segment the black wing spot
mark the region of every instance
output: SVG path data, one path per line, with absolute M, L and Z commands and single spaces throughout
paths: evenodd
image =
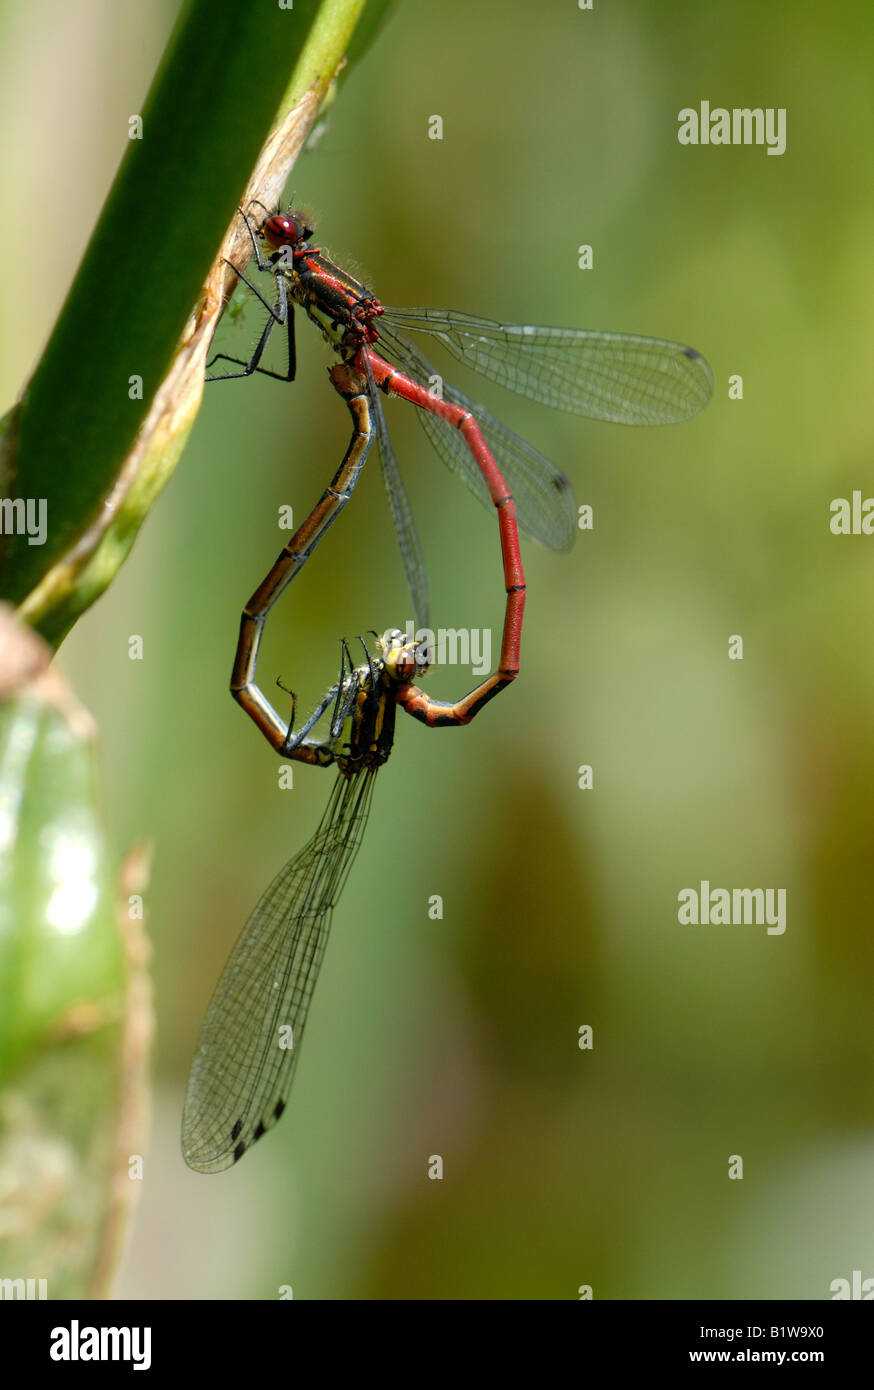
M 570 486 L 569 480 L 564 474 L 558 474 L 553 476 L 552 481 L 552 485 L 555 490 L 560 493 L 567 491 Z
M 684 347 L 683 351 L 686 356 L 693 360 L 699 359 L 701 355 L 698 351 L 691 347 Z
M 259 1121 L 253 1135 L 253 1141 L 257 1141 L 265 1132 L 265 1127 L 262 1121 Z
M 247 1147 L 245 1142 L 241 1140 L 236 1146 L 233 1152 L 233 1161 L 236 1162 L 241 1158 Z
M 239 1136 L 242 1130 L 243 1124 L 242 1116 L 235 1123 L 231 1132 L 231 1139 L 236 1140 Z
M 284 1100 L 278 1100 L 274 1109 L 274 1118 L 279 1119 L 284 1111 L 286 1104 Z

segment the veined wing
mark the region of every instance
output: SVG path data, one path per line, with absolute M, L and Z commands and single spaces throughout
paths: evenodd
M 379 394 L 368 365 L 368 374 L 371 386 L 371 406 L 382 473 L 413 607 L 413 615 L 418 629 L 430 629 L 430 601 L 429 582 L 423 554 L 410 503 L 391 443 Z
M 453 311 L 423 308 L 385 308 L 385 320 L 405 331 L 430 333 L 457 359 L 510 390 L 544 404 L 603 421 L 635 425 L 676 423 L 696 415 L 712 396 L 713 378 L 709 364 L 695 349 L 667 340 L 622 333 L 503 324 Z
M 338 775 L 319 828 L 301 852 L 283 868 L 261 898 L 227 962 L 204 1019 L 188 1079 L 183 1112 L 182 1149 L 186 1164 L 198 1171 L 211 1174 L 231 1166 L 281 1115 L 289 1094 L 308 1011 L 328 937 L 332 912 L 360 844 L 370 805 L 375 769 L 366 769 L 350 777 Z
M 514 499 L 519 528 L 526 536 L 554 550 L 566 550 L 574 540 L 576 523 L 576 508 L 570 481 L 547 458 L 503 423 L 483 406 L 474 402 L 458 389 L 443 381 L 443 398 L 468 410 L 474 415 Z M 424 410 L 418 410 L 418 417 L 433 446 L 451 471 L 459 473 L 473 493 L 490 509 L 492 504 L 485 481 L 462 435 L 454 426 Z M 381 319 L 379 327 L 380 345 L 415 381 L 427 387 L 441 375 L 415 344 L 401 333 L 385 327 Z

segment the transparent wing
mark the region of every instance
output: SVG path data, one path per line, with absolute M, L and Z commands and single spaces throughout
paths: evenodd
M 508 389 L 546 405 L 604 421 L 634 425 L 675 423 L 696 415 L 710 400 L 714 382 L 709 364 L 695 349 L 667 340 L 620 333 L 503 324 L 453 311 L 423 308 L 386 308 L 384 321 L 405 331 L 425 332 L 435 337 L 455 358 Z
M 553 550 L 566 550 L 575 538 L 576 507 L 569 479 L 542 454 L 503 423 L 483 406 L 474 402 L 458 389 L 445 382 L 442 389 L 443 398 L 472 412 L 514 498 L 519 528 L 528 537 Z M 492 504 L 484 479 L 462 435 L 454 426 L 424 410 L 418 410 L 418 418 L 436 451 L 451 470 L 460 474 L 471 491 L 491 510 Z M 417 346 L 402 334 L 385 328 L 380 320 L 380 345 L 415 381 L 427 387 L 439 373 Z
M 205 1016 L 188 1078 L 182 1121 L 182 1149 L 186 1164 L 198 1171 L 212 1174 L 230 1166 L 280 1117 L 289 1093 L 312 995 L 327 941 L 332 911 L 361 842 L 371 800 L 375 769 L 366 769 L 353 777 L 338 776 L 319 827 L 304 849 L 279 873 L 260 900 L 228 960 Z
M 390 440 L 379 393 L 368 367 L 371 386 L 371 404 L 382 473 L 413 607 L 414 618 L 418 629 L 430 628 L 430 599 L 429 582 L 425 562 L 410 503 Z

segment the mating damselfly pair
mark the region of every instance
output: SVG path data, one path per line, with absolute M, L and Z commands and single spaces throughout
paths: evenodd
M 271 290 L 265 295 L 243 269 L 233 267 L 267 313 L 253 352 L 246 360 L 220 353 L 211 360 L 234 364 L 240 370 L 216 372 L 209 381 L 245 377 L 257 372 L 291 382 L 296 374 L 295 305 L 313 321 L 338 358 L 328 376 L 353 418 L 350 443 L 335 476 L 243 610 L 231 685 L 233 694 L 280 756 L 322 766 L 336 764 L 339 773 L 325 814 L 313 838 L 274 880 L 255 908 L 226 966 L 204 1019 L 188 1081 L 183 1118 L 183 1155 L 191 1168 L 212 1173 L 232 1165 L 275 1122 L 285 1107 L 334 907 L 360 844 L 377 769 L 390 755 L 397 706 L 431 727 L 464 726 L 518 674 L 525 586 L 518 531 L 558 551 L 571 545 L 576 519 L 572 490 L 564 473 L 487 410 L 444 382 L 413 338 L 430 337 L 461 362 L 522 396 L 597 420 L 636 425 L 676 423 L 698 414 L 713 393 L 711 368 L 697 350 L 671 341 L 620 333 L 503 324 L 447 310 L 389 308 L 312 242 L 315 227 L 306 213 L 269 213 L 258 228 L 244 212 L 255 266 Z M 457 702 L 434 701 L 413 680 L 427 669 L 427 653 L 393 629 L 363 646 L 365 660 L 356 667 L 344 642 L 340 676 L 313 713 L 295 730 L 295 705 L 286 724 L 255 682 L 258 652 L 268 612 L 348 502 L 375 438 L 417 624 L 430 627 L 429 585 L 411 509 L 390 441 L 379 392 L 419 406 L 419 418 L 438 454 L 497 515 L 506 598 L 499 669 Z M 276 329 L 284 332 L 288 364 L 281 374 L 264 366 L 265 348 Z M 330 717 L 326 740 L 310 737 L 323 717 Z

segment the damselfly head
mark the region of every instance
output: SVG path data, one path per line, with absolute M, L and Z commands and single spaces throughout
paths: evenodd
M 426 672 L 428 668 L 427 655 L 424 645 L 409 639 L 405 633 L 397 629 L 387 630 L 378 640 L 385 671 L 390 679 L 399 683 L 404 683 Z
M 314 225 L 305 213 L 293 211 L 275 213 L 266 220 L 261 228 L 261 234 L 270 245 L 277 249 L 309 240 L 314 232 Z

